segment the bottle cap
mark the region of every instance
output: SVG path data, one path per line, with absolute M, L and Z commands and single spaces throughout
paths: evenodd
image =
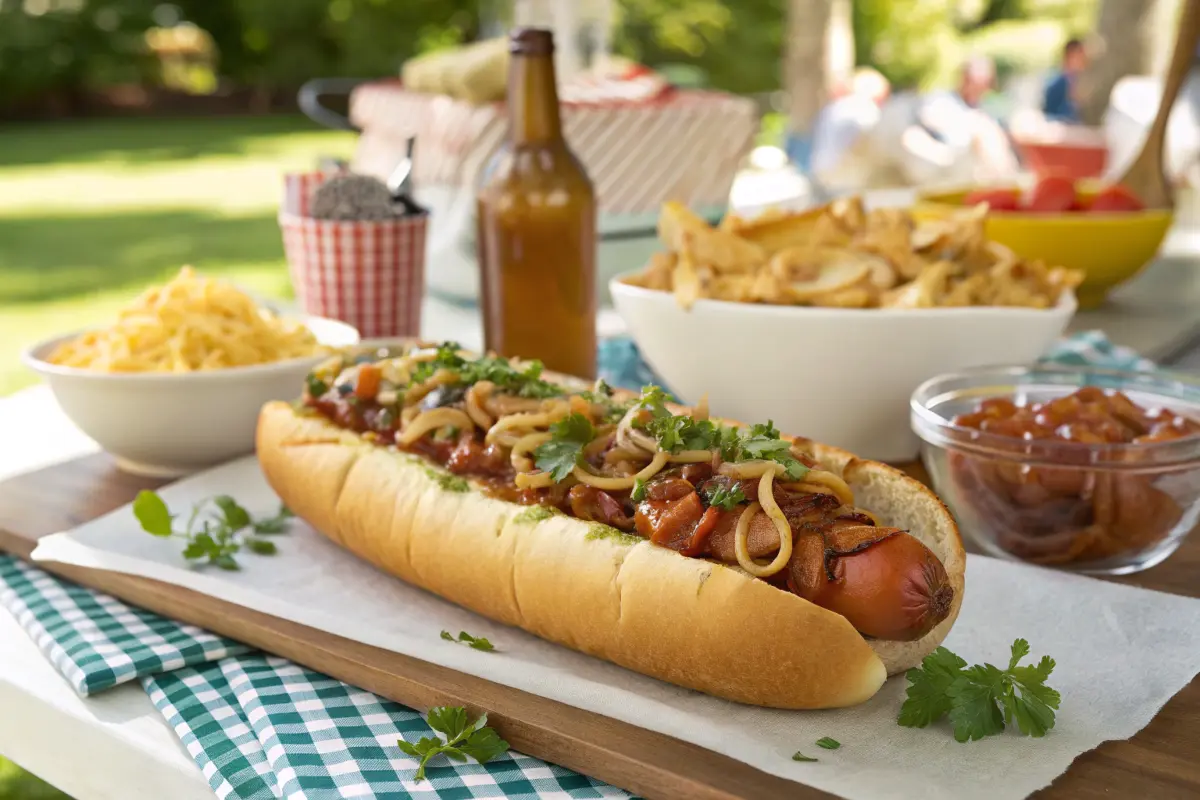
M 553 54 L 554 50 L 553 34 L 550 30 L 542 28 L 518 28 L 510 36 L 509 53 L 517 55 L 524 55 L 541 56 Z

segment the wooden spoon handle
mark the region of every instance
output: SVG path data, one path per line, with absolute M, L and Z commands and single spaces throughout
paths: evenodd
M 1172 58 L 1165 75 L 1158 109 L 1140 151 L 1118 182 L 1135 192 L 1149 208 L 1173 208 L 1173 193 L 1165 174 L 1165 138 L 1169 119 L 1177 97 L 1191 67 L 1200 33 L 1200 0 L 1185 0 L 1181 13 Z
M 1164 77 L 1163 90 L 1159 107 L 1150 131 L 1150 139 L 1161 138 L 1165 136 L 1168 121 L 1176 99 L 1194 60 L 1197 43 L 1200 39 L 1200 0 L 1185 0 L 1183 6 L 1171 61 Z

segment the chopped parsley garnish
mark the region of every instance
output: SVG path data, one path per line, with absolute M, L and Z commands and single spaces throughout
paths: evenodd
M 306 377 L 306 388 L 309 396 L 315 399 L 324 395 L 329 390 L 329 385 L 323 380 L 319 378 L 313 373 L 309 373 Z
M 595 430 L 591 422 L 581 414 L 574 413 L 551 424 L 549 431 L 552 438 L 534 450 L 535 463 L 538 469 L 548 472 L 556 482 L 563 480 L 573 471 L 574 467 L 582 463 L 583 448 L 595 437 Z
M 631 493 L 631 500 L 634 502 L 641 502 L 646 499 L 647 493 L 645 480 L 636 477 Z
M 690 416 L 674 415 L 666 407 L 666 394 L 660 387 L 646 386 L 636 407 L 646 410 L 650 416 L 637 424 L 653 437 L 664 451 L 676 453 L 686 450 L 718 450 L 724 461 L 733 462 L 760 459 L 774 461 L 784 466 L 788 478 L 800 481 L 809 469 L 790 454 L 791 444 L 782 438 L 772 422 L 752 425 L 749 429 L 740 429 L 715 423 L 710 420 L 696 420 Z
M 440 636 L 444 640 L 464 644 L 474 649 L 487 652 L 495 651 L 495 647 L 487 638 L 481 637 L 475 637 L 464 631 L 460 631 L 457 638 L 452 635 L 448 630 L 442 630 Z
M 601 416 L 601 423 L 616 423 L 627 413 L 632 406 L 632 402 L 618 402 L 613 397 L 613 389 L 602 379 L 596 381 L 593 389 L 585 391 L 579 393 L 582 398 L 591 404 L 600 406 L 603 410 Z
M 474 360 L 466 359 L 458 354 L 460 347 L 457 343 L 447 342 L 439 346 L 435 358 L 417 365 L 412 374 L 412 384 L 418 384 L 429 378 L 440 369 L 447 369 L 458 373 L 462 384 L 471 385 L 481 381 L 491 381 L 501 392 L 527 398 L 546 398 L 564 395 L 564 388 L 541 379 L 543 367 L 540 361 L 531 361 L 519 369 L 515 367 L 505 358 L 486 356 Z
M 819 760 L 814 757 L 810 757 L 805 755 L 801 752 L 798 751 L 792 755 L 791 760 L 798 762 L 816 762 Z
M 718 508 L 725 511 L 730 511 L 741 503 L 745 502 L 746 498 L 739 483 L 728 484 L 713 482 L 704 489 L 704 498 L 709 506 Z
M 828 750 L 838 750 L 841 746 L 840 742 L 830 737 L 823 737 L 815 742 L 817 746 Z
M 1004 671 L 988 663 L 968 667 L 966 661 L 944 647 L 939 647 L 922 661 L 921 666 L 907 672 L 907 698 L 901 707 L 898 722 L 902 726 L 923 728 L 947 716 L 953 725 L 955 739 L 961 743 L 1004 732 L 1007 725 L 1015 722 L 1022 735 L 1043 737 L 1055 725 L 1055 713 L 1060 703 L 1060 693 L 1044 684 L 1056 666 L 1052 658 L 1045 656 L 1035 665 L 1017 666 L 1030 651 L 1029 643 L 1022 638 L 1013 642 L 1008 668 Z

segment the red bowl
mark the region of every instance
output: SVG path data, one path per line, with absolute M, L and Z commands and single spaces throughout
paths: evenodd
M 1054 174 L 1077 180 L 1100 177 L 1103 173 L 1108 160 L 1108 147 L 1102 144 L 1058 143 L 1039 142 L 1017 139 L 1016 143 L 1022 157 L 1032 172 L 1039 177 Z

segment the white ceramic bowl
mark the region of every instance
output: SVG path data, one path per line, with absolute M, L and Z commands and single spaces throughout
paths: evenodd
M 63 411 L 80 429 L 116 458 L 118 466 L 131 473 L 173 478 L 253 452 L 256 420 L 260 409 L 266 401 L 299 397 L 305 376 L 323 356 L 291 359 L 268 364 L 191 373 L 103 373 L 52 364 L 44 360 L 59 343 L 78 335 L 78 331 L 35 345 L 23 354 L 24 363 L 45 378 Z M 329 319 L 305 316 L 301 318 L 322 344 L 338 347 L 356 344 L 360 337 L 354 327 Z
M 990 307 L 915 309 L 847 309 L 760 305 L 701 299 L 688 312 L 678 307 L 672 294 L 629 285 L 618 276 L 609 286 L 614 300 L 645 360 L 683 402 L 696 402 L 706 391 L 713 414 L 752 423 L 772 419 L 780 430 L 840 447 L 866 458 L 894 462 L 916 460 L 920 443 L 909 427 L 908 401 L 916 386 L 938 374 L 994 364 L 1033 363 L 1062 335 L 1076 308 L 1074 296 L 1066 295 L 1054 309 Z

